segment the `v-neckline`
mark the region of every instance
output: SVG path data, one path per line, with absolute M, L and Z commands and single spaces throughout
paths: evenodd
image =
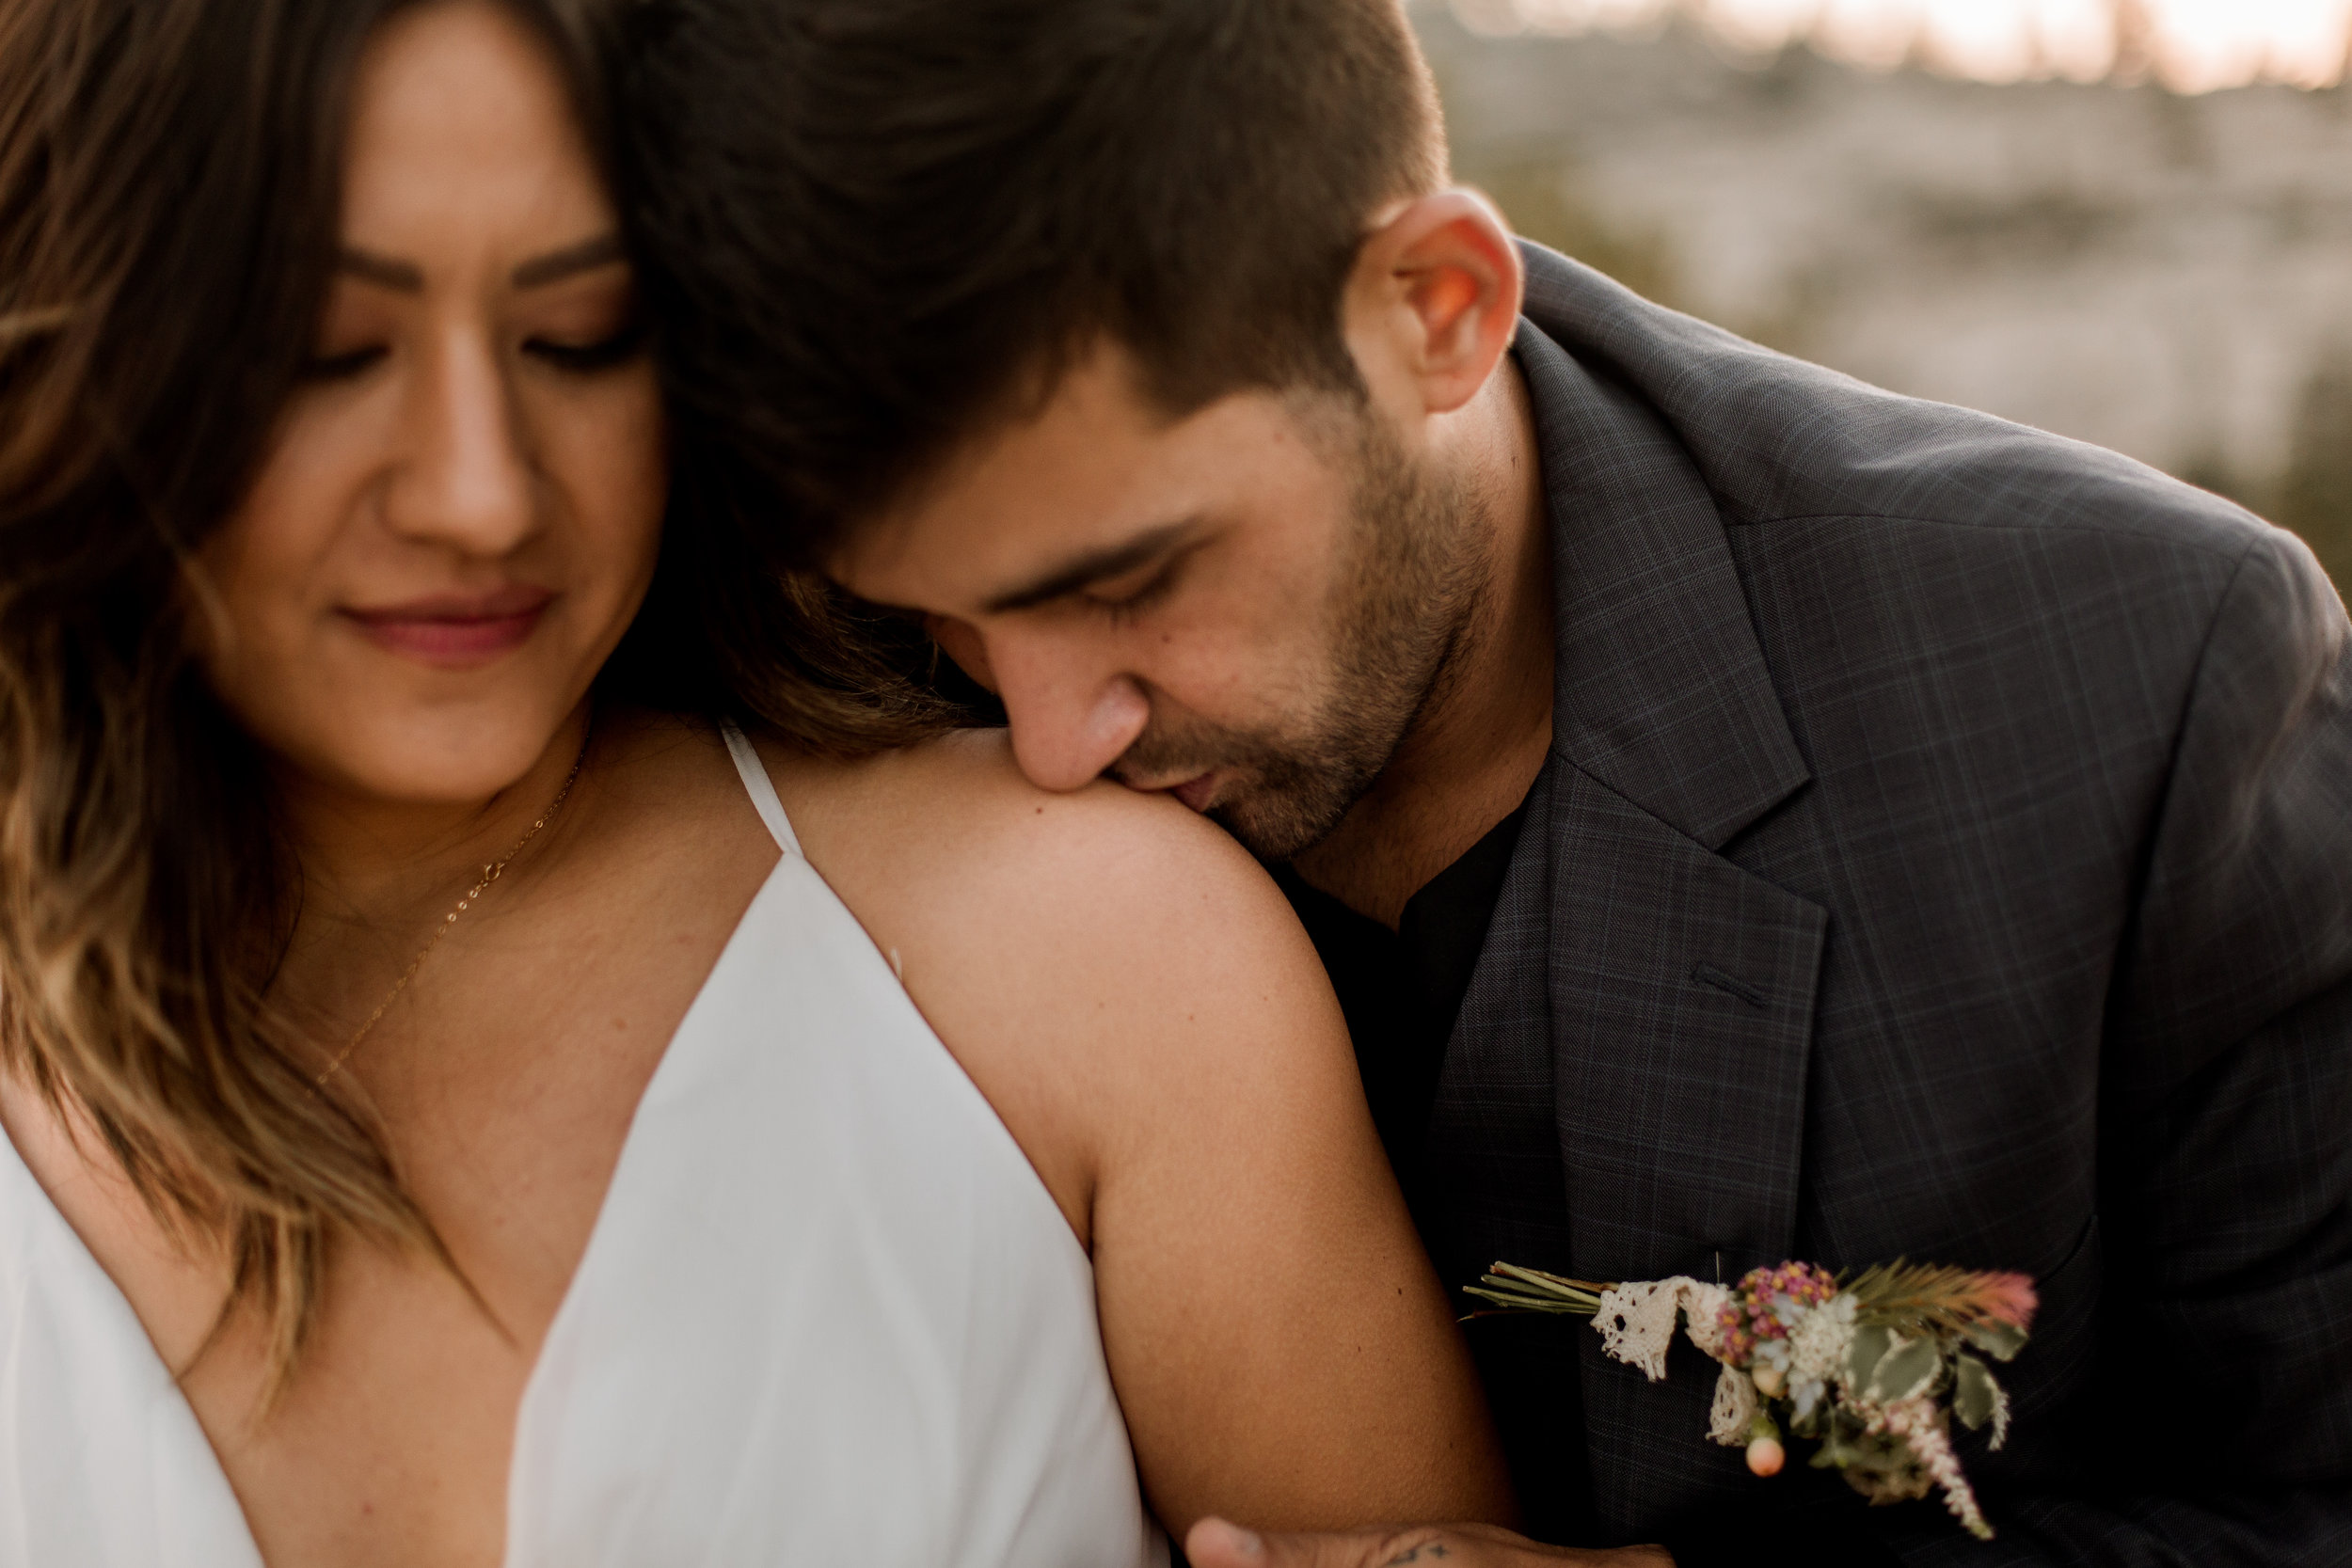
M 685 1069 L 672 1067 L 686 1054 L 680 1050 L 708 1009 L 707 999 L 749 930 L 796 862 L 816 876 L 794 846 L 779 846 L 779 856 L 727 937 L 640 1092 L 586 1240 L 542 1339 L 517 1400 L 510 1439 L 507 1480 L 501 1494 L 502 1530 L 501 1565 L 511 1562 L 513 1529 L 513 1465 L 525 1439 L 524 1424 L 550 1345 L 575 1312 L 575 1296 L 595 1255 L 638 1143 L 645 1107 L 667 1079 Z M 255 1568 L 268 1568 L 243 1504 L 210 1435 L 130 1299 L 47 1192 L 4 1127 L 0 1127 L 0 1148 L 6 1148 L 7 1180 L 19 1180 L 38 1205 L 40 1221 L 61 1234 L 64 1252 L 88 1270 L 89 1291 L 117 1308 L 138 1345 L 135 1352 L 160 1378 L 185 1417 L 202 1454 L 189 1461 L 216 1484 L 242 1533 L 241 1544 Z

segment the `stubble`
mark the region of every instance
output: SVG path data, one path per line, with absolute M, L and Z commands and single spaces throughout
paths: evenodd
M 1235 791 L 1209 814 L 1262 860 L 1288 861 L 1326 839 L 1374 784 L 1424 713 L 1443 699 L 1449 677 L 1464 664 L 1491 566 L 1470 488 L 1456 478 L 1415 462 L 1368 408 L 1351 400 L 1301 412 L 1300 422 L 1311 441 L 1351 475 L 1351 536 L 1323 618 L 1327 657 L 1321 692 L 1289 723 L 1254 732 L 1191 721 L 1180 727 L 1154 725 L 1121 757 L 1117 772 L 1135 777 L 1182 777 L 1221 768 L 1236 774 Z

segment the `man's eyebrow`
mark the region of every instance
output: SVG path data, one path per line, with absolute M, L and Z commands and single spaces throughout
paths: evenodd
M 520 263 L 510 276 L 513 287 L 526 289 L 548 284 L 585 272 L 627 260 L 623 242 L 617 234 L 604 234 Z
M 998 594 L 985 602 L 984 609 L 990 613 L 1004 613 L 1031 608 L 1071 594 L 1097 581 L 1132 569 L 1165 552 L 1168 546 L 1193 529 L 1197 520 L 1189 518 L 1155 528 L 1126 541 L 1076 556 L 1028 584 Z

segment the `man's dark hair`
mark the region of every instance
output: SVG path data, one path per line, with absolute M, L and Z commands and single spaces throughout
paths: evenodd
M 1339 324 L 1343 287 L 1378 207 L 1442 184 L 1446 159 L 1434 89 L 1398 0 L 647 0 L 622 40 L 624 172 L 680 424 L 678 460 L 738 490 L 743 507 L 789 510 L 814 553 L 863 513 L 885 503 L 973 434 L 1042 402 L 1075 357 L 1107 336 L 1133 353 L 1152 399 L 1176 416 L 1243 387 L 1361 388 Z

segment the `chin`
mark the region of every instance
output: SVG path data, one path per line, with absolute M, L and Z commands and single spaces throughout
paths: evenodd
M 521 780 L 544 756 L 572 710 L 532 703 L 528 713 L 423 714 L 404 721 L 380 717 L 358 726 L 337 726 L 311 744 L 288 747 L 281 752 L 294 770 L 328 786 L 381 801 L 422 805 L 464 804 L 489 799 Z
M 1271 862 L 1288 862 L 1327 837 L 1333 824 L 1301 811 L 1286 798 L 1248 795 L 1212 808 L 1207 815 L 1257 858 Z

